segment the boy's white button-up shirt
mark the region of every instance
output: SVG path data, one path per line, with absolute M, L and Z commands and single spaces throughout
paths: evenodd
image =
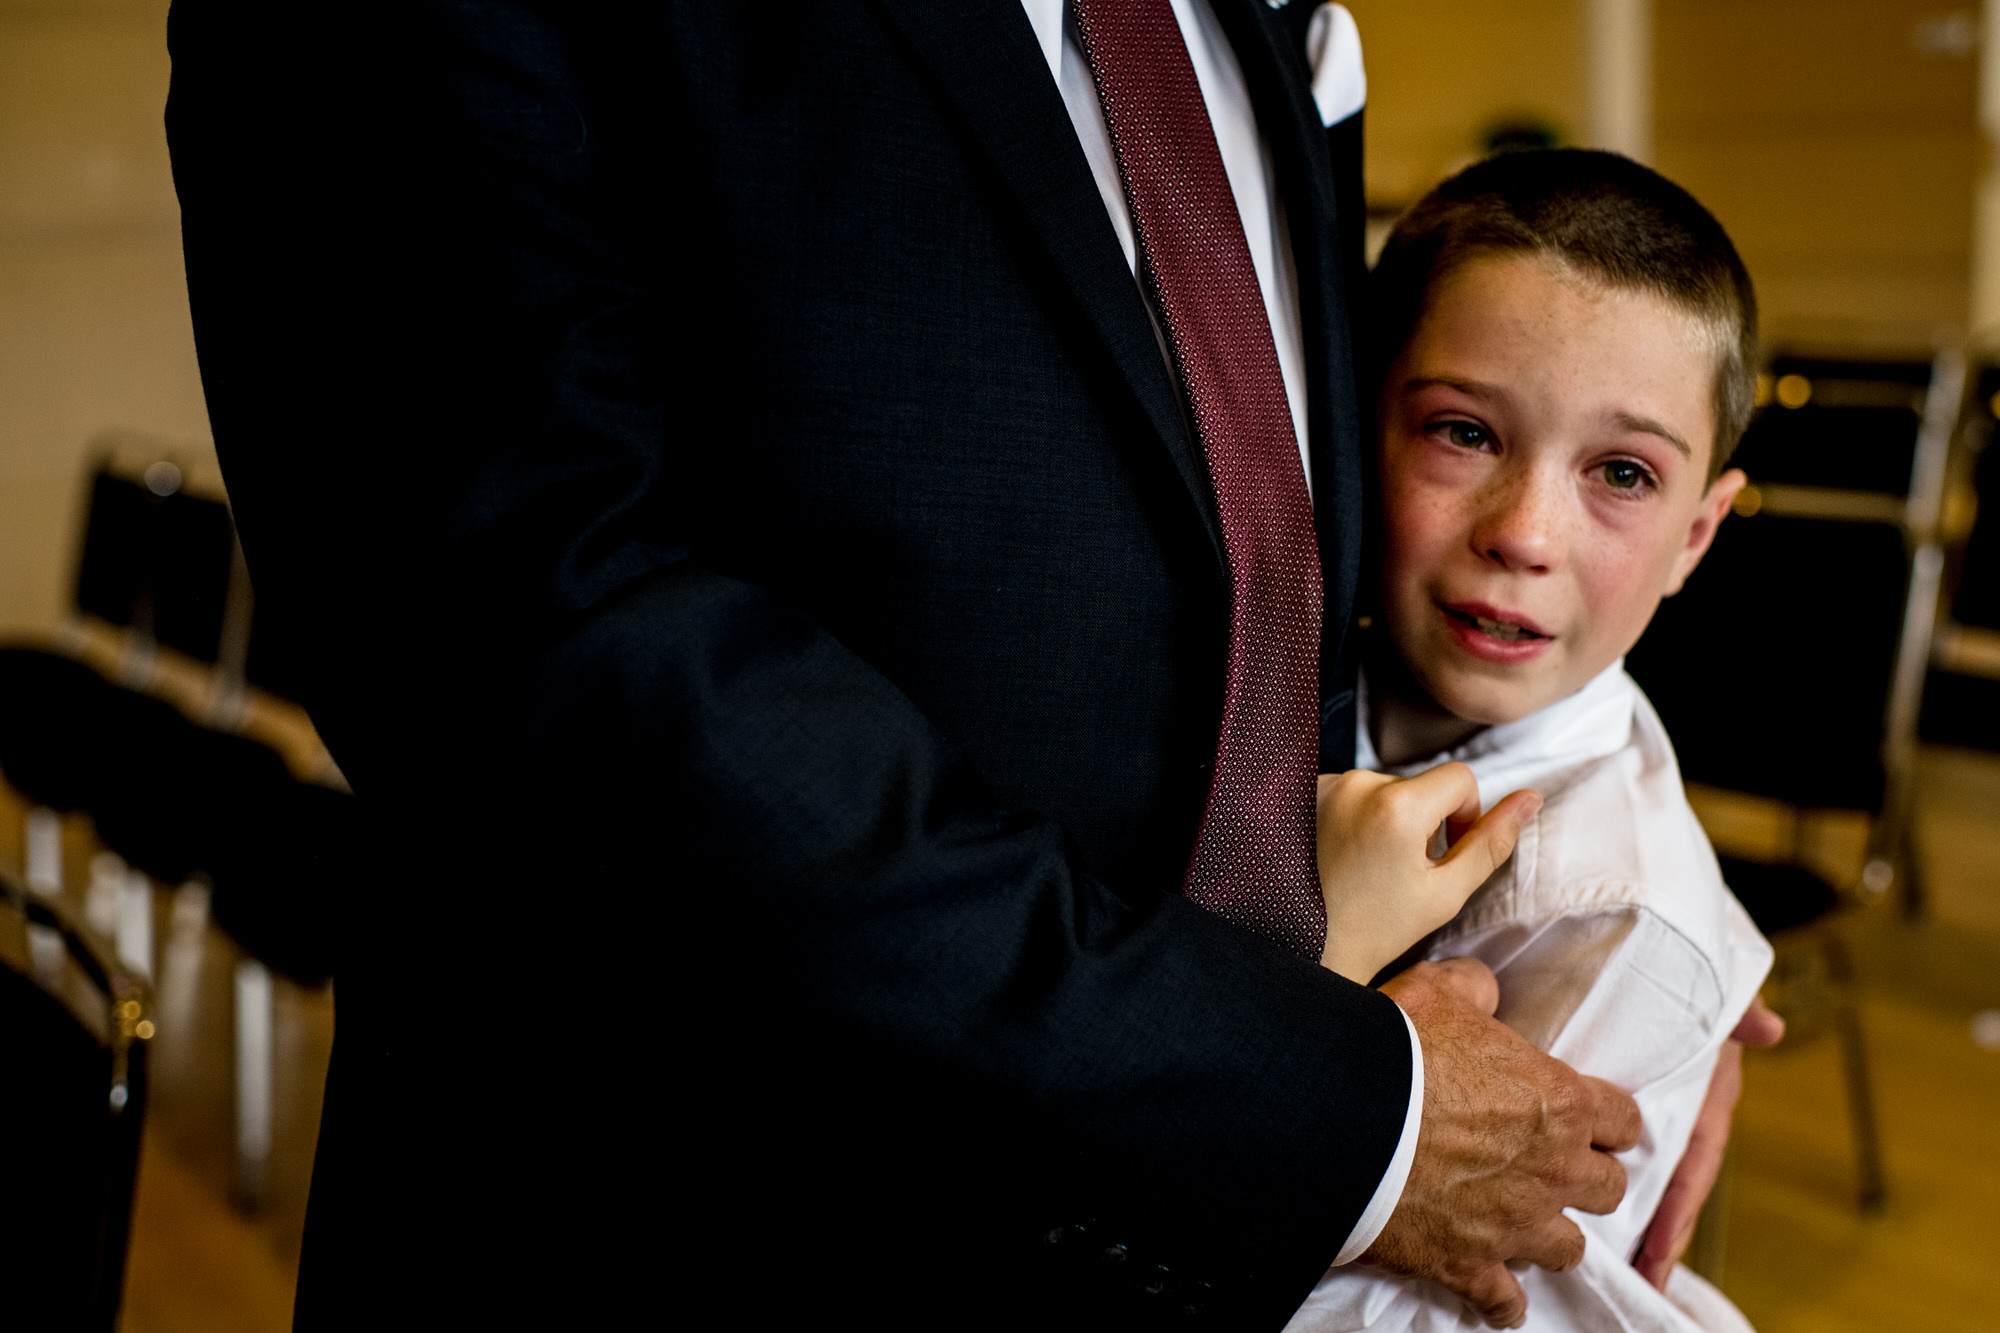
M 1587 1236 L 1585 1259 L 1568 1274 L 1532 1269 L 1522 1276 L 1531 1330 L 1747 1333 L 1749 1327 L 1722 1295 L 1682 1268 L 1663 1297 L 1641 1279 L 1629 1263 L 1685 1149 L 1720 1049 L 1770 969 L 1772 951 L 1725 885 L 1710 845 L 1686 800 L 1672 748 L 1657 716 L 1620 661 L 1577 693 L 1515 723 L 1486 729 L 1452 751 L 1392 769 L 1380 766 L 1369 739 L 1365 681 L 1359 711 L 1357 765 L 1407 776 L 1454 759 L 1469 765 L 1478 781 L 1483 809 L 1523 786 L 1541 791 L 1545 805 L 1524 830 L 1512 857 L 1427 946 L 1429 958 L 1471 955 L 1491 966 L 1500 984 L 1499 1018 L 1547 1053 L 1633 1093 L 1644 1116 L 1644 1137 L 1622 1160 L 1628 1173 L 1628 1189 L 1618 1210 L 1604 1217 L 1571 1212 Z M 1339 1270 L 1322 1281 L 1288 1328 L 1294 1333 L 1471 1331 L 1482 1326 L 1457 1299 L 1438 1287 L 1364 1271 Z

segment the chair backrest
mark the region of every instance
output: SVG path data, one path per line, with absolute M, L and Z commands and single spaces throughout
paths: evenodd
M 0 1209 L 0 1268 L 7 1276 L 3 1307 L 10 1327 L 114 1330 L 117 1326 L 146 1091 L 146 1049 L 153 1032 L 151 995 L 145 986 L 71 923 L 60 904 L 27 893 L 10 879 L 0 876 L 0 931 L 26 949 L 0 949 L 0 1059 L 4 1059 L 6 1095 L 0 1098 L 0 1140 L 10 1144 L 6 1207 Z
M 1963 446 L 1943 537 L 1947 547 L 1946 580 L 1951 617 L 1940 626 L 1931 670 L 1926 680 L 1919 731 L 1924 741 L 2000 751 L 2000 449 L 1995 442 L 2000 432 L 2000 365 L 1983 368 L 1960 439 Z
M 14 786 L 39 805 L 89 811 L 103 842 L 132 864 L 161 880 L 177 883 L 199 870 L 215 883 L 217 920 L 253 953 L 303 983 L 318 984 L 331 975 L 338 933 L 332 921 L 359 874 L 366 829 L 353 796 L 293 779 L 277 752 L 249 738 L 198 726 L 172 705 L 116 685 L 82 662 L 33 649 L 0 646 L 0 718 L 0 767 Z
M 1687 779 L 1807 806 L 1882 811 L 1898 806 L 1936 598 L 1935 526 L 1943 456 L 1958 410 L 1963 364 L 1943 354 L 1934 362 L 1875 362 L 1780 358 L 1772 366 L 1775 402 L 1752 424 L 1736 460 L 1752 480 L 1700 570 L 1664 606 L 1628 661 L 1673 736 Z
M 1984 441 L 1972 479 L 1978 514 L 1965 541 L 1952 608 L 1952 619 L 1960 625 L 2000 631 L 2000 447 L 1994 443 L 1996 419 L 2000 419 L 2000 367 L 1988 367 L 1982 372 L 1974 398 Z
M 235 536 L 227 505 L 180 492 L 177 473 L 155 469 L 150 483 L 122 477 L 101 466 L 92 479 L 75 592 L 77 609 L 116 625 L 128 626 L 200 661 L 216 663 L 223 643 L 230 593 Z
M 1883 361 L 1778 356 L 1768 368 L 1771 401 L 1746 434 L 1734 462 L 1747 471 L 1756 485 L 1801 485 L 1849 492 L 1903 496 L 1910 492 L 1915 451 L 1933 371 L 1930 361 Z
M 1680 594 L 1667 600 L 1627 663 L 1662 717 L 1688 780 L 1779 799 L 1801 806 L 1878 810 L 1885 792 L 1881 745 L 1906 580 L 1900 532 L 1885 525 L 1791 518 L 1761 513 L 1725 521 L 1707 558 Z

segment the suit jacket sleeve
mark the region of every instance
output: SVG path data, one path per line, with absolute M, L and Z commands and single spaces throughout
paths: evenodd
M 1394 1149 L 1410 1084 L 1407 1036 L 1394 1005 L 1191 908 L 1162 876 L 1090 849 L 1113 840 L 1029 805 L 969 758 L 993 732 L 974 707 L 897 654 L 896 573 L 974 537 L 934 527 L 911 469 L 870 472 L 868 448 L 833 458 L 737 387 L 856 330 L 771 325 L 739 299 L 742 162 L 719 122 L 851 74 L 854 133 L 893 137 L 924 77 L 875 75 L 908 55 L 867 5 L 820 6 L 814 51 L 773 41 L 776 7 L 358 6 L 322 21 L 229 0 L 177 0 L 169 119 L 198 347 L 219 451 L 259 591 L 259 631 L 297 663 L 314 717 L 391 849 L 394 902 L 371 897 L 338 979 L 343 1014 L 300 1308 L 360 1307 L 415 1264 L 396 1244 L 427 1227 L 422 1255 L 506 1274 L 508 1302 L 621 1300 L 637 1281 L 622 1200 L 653 1193 L 704 1224 L 681 1262 L 731 1276 L 759 1302 L 864 1285 L 889 1326 L 966 1287 L 1077 1312 L 1172 1301 L 1255 1327 L 1280 1324 L 1349 1231 Z M 833 507 L 881 499 L 877 581 L 815 584 L 813 488 Z M 602 1126 L 630 1098 L 636 1052 L 715 1178 L 648 1154 L 643 1125 Z M 467 964 L 505 976 L 517 1023 L 455 1027 L 452 1060 L 429 1055 L 437 1014 L 460 1011 Z M 1017 645 L 979 639 L 1011 606 L 1005 587 L 955 614 L 972 663 L 1005 662 Z M 753 220 L 817 254 L 841 219 L 773 203 Z M 831 291 L 904 335 L 981 310 L 902 309 Z M 471 1128 L 458 1111 L 463 1068 L 509 1069 Z M 502 1140 L 534 1186 L 500 1190 L 488 1168 Z M 786 280 L 814 296 L 857 279 L 831 265 Z M 946 461 L 974 486 L 989 463 L 964 449 Z M 1047 375 L 1088 382 L 1087 352 Z M 344 1296 L 318 1253 L 348 1256 Z M 920 403 L 936 384 L 885 388 Z M 856 256 L 896 242 L 851 237 Z

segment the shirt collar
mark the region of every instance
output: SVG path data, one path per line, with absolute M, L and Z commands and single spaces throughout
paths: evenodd
M 1356 766 L 1408 777 L 1446 762 L 1465 762 L 1478 780 L 1482 811 L 1516 789 L 1532 787 L 1549 796 L 1549 786 L 1584 763 L 1615 753 L 1628 742 L 1638 693 L 1620 658 L 1577 692 L 1515 722 L 1485 728 L 1455 748 L 1405 765 L 1384 768 L 1374 750 L 1368 729 L 1369 699 L 1365 673 L 1358 683 L 1356 705 Z

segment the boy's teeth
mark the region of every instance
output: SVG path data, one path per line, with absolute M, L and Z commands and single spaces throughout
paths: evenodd
M 1479 629 L 1490 637 L 1503 641 L 1517 641 L 1538 636 L 1518 625 L 1488 619 L 1474 615 L 1470 617 Z

